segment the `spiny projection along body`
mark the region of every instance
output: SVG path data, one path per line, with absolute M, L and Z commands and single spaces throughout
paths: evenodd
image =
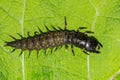
M 43 49 L 45 50 L 45 52 L 46 54 L 46 51 L 49 47 L 50 48 L 52 53 L 53 48 L 56 47 L 56 51 L 60 46 L 61 48 L 64 44 L 66 49 L 68 48 L 68 45 L 71 45 L 71 49 L 74 56 L 75 55 L 74 51 L 73 46 L 75 46 L 79 48 L 81 48 L 84 53 L 89 54 L 89 52 L 96 53 L 100 53 L 99 49 L 103 46 L 102 45 L 94 36 L 89 36 L 89 34 L 94 33 L 90 31 L 80 32 L 80 30 L 85 29 L 87 28 L 85 27 L 80 27 L 76 30 L 78 31 L 72 30 L 68 30 L 66 27 L 67 26 L 66 17 L 65 18 L 65 28 L 64 29 L 58 28 L 60 29 L 56 29 L 53 25 L 52 28 L 55 30 L 49 30 L 46 25 L 47 32 L 42 32 L 39 27 L 38 27 L 40 34 L 37 33 L 39 32 L 34 32 L 34 36 L 30 36 L 29 31 L 28 33 L 28 37 L 23 37 L 22 35 L 18 34 L 21 38 L 22 39 L 17 39 L 10 35 L 14 40 L 15 41 L 6 42 L 5 46 L 10 46 L 14 48 L 12 51 L 12 52 L 16 50 L 17 49 L 21 49 L 21 51 L 20 55 L 22 54 L 24 50 L 28 50 L 29 52 L 29 57 L 30 55 L 32 50 L 36 50 L 37 52 L 37 57 L 38 55 L 40 50 Z

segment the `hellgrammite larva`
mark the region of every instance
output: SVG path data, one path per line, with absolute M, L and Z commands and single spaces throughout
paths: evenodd
M 73 46 L 75 46 L 79 48 L 81 48 L 84 53 L 89 54 L 89 52 L 96 53 L 100 53 L 100 51 L 98 51 L 102 46 L 102 44 L 93 36 L 89 36 L 88 34 L 94 33 L 91 31 L 80 32 L 80 30 L 85 29 L 87 28 L 85 27 L 80 27 L 76 30 L 78 31 L 72 30 L 68 30 L 67 27 L 66 16 L 65 19 L 65 24 L 64 29 L 60 29 L 62 28 L 56 29 L 55 27 L 51 25 L 54 30 L 49 30 L 46 25 L 47 32 L 42 32 L 42 30 L 38 27 L 40 34 L 37 33 L 39 32 L 34 32 L 34 36 L 30 36 L 29 32 L 27 33 L 28 35 L 28 37 L 23 37 L 22 35 L 18 34 L 21 38 L 22 39 L 17 39 L 14 37 L 10 35 L 14 40 L 15 41 L 5 42 L 5 46 L 10 46 L 14 48 L 11 52 L 13 52 L 17 49 L 21 49 L 21 51 L 20 55 L 22 54 L 24 50 L 28 50 L 29 52 L 28 58 L 30 55 L 32 50 L 36 50 L 37 52 L 37 56 L 38 58 L 39 50 L 43 49 L 44 51 L 45 49 L 45 53 L 46 55 L 46 51 L 49 47 L 51 50 L 51 54 L 52 52 L 54 47 L 56 47 L 55 52 L 60 46 L 61 48 L 64 44 L 66 49 L 68 48 L 68 45 L 71 45 L 71 49 L 74 56 L 75 55 L 74 51 Z

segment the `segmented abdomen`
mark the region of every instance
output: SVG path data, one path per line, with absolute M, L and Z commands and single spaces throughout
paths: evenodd
M 29 37 L 28 40 L 28 44 L 25 45 L 28 45 L 28 49 L 30 50 L 37 49 L 35 50 L 45 49 L 46 51 L 47 48 L 51 48 L 59 46 L 64 44 L 64 40 L 65 34 L 62 30 L 62 32 L 60 31 L 53 31 L 49 32 L 38 35 L 35 36 L 30 39 Z M 32 46 L 31 44 L 32 42 Z
M 61 46 L 65 44 L 65 39 L 66 41 L 65 36 L 65 32 L 62 30 L 58 30 L 56 31 L 50 31 L 45 33 L 37 34 L 33 35 L 35 36 L 29 36 L 26 38 L 22 37 L 21 39 L 15 39 L 14 37 L 15 41 L 7 42 L 6 43 L 7 46 L 10 46 L 15 48 L 16 49 L 22 49 L 22 51 L 27 50 L 29 50 L 31 52 L 33 50 L 37 50 L 37 52 L 41 49 L 47 50 L 45 49 L 50 48 L 52 49 L 53 47 L 57 47 Z

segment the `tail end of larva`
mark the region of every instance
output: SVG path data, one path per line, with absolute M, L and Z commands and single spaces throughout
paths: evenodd
M 6 42 L 6 40 L 4 46 L 12 46 L 11 42 Z M 16 49 L 15 48 L 11 51 L 10 52 L 10 53 L 14 52 Z
M 9 42 L 3 42 L 5 43 L 4 46 L 9 46 Z
M 9 42 L 5 42 L 4 46 L 11 46 L 11 43 Z
M 14 42 L 5 42 L 4 46 L 9 46 L 15 48 L 16 48 L 16 43 Z

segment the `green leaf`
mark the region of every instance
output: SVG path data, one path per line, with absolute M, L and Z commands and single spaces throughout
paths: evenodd
M 0 80 L 105 80 L 114 79 L 118 80 L 119 79 L 120 67 L 120 62 L 119 64 L 120 58 L 120 34 L 120 0 L 85 0 L 63 0 L 65 1 L 59 0 L 1 0 L 0 3 Z M 67 18 L 67 28 L 73 30 L 77 30 L 78 27 L 83 26 L 87 27 L 87 30 L 91 30 L 96 34 L 92 34 L 103 44 L 103 48 L 101 50 L 101 54 L 93 54 L 89 55 L 89 56 L 83 53 L 81 49 L 75 48 L 74 49 L 76 55 L 74 56 L 73 57 L 70 47 L 67 52 L 64 47 L 58 50 L 52 54 L 50 54 L 50 49 L 47 50 L 47 54 L 45 56 L 44 54 L 44 50 L 41 50 L 38 59 L 36 57 L 36 51 L 34 50 L 29 58 L 28 57 L 28 51 L 26 51 L 19 57 L 20 50 L 16 50 L 15 52 L 11 53 L 10 52 L 13 48 L 4 46 L 6 40 L 7 41 L 14 41 L 8 35 L 8 34 L 12 35 L 18 39 L 20 39 L 20 37 L 15 33 L 19 33 L 27 37 L 27 33 L 29 30 L 31 36 L 33 36 L 35 31 L 38 31 L 37 27 L 39 26 L 42 31 L 46 32 L 44 25 L 47 25 L 50 30 L 53 30 L 51 26 L 50 25 L 64 29 L 64 16 L 68 17 Z

